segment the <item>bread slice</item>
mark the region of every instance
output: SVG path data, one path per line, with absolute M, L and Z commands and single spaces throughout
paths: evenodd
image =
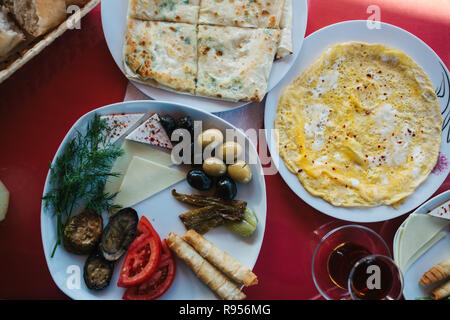
M 57 26 L 66 19 L 66 0 L 6 0 L 5 4 L 9 10 L 14 16 L 23 29 L 31 35 L 35 37 L 41 36 L 53 28 Z
M 4 7 L 0 7 L 0 61 L 1 61 L 8 57 L 11 52 L 17 47 L 17 45 L 25 40 L 25 36 L 20 30 L 8 16 L 8 13 Z
M 81 7 L 88 3 L 91 0 L 65 0 L 66 6 L 69 7 L 71 5 L 75 5 Z

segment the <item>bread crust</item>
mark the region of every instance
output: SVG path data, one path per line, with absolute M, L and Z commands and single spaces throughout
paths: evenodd
M 64 21 L 66 17 L 66 4 L 65 0 L 23 0 L 9 1 L 11 0 L 4 2 L 8 9 L 14 16 L 23 29 L 31 35 L 35 37 L 41 36 Z
M 17 45 L 25 40 L 25 36 L 8 16 L 8 12 L 2 7 L 0 7 L 0 61 L 1 61 L 8 57 L 11 52 L 17 47 Z

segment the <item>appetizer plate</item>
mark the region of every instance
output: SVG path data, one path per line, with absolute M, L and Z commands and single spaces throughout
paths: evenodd
M 347 221 L 360 222 L 374 222 L 388 220 L 399 216 L 413 210 L 434 194 L 445 180 L 450 170 L 449 162 L 450 152 L 450 74 L 446 67 L 437 54 L 421 40 L 412 34 L 398 27 L 382 22 L 379 29 L 369 29 L 365 20 L 356 20 L 338 23 L 319 30 L 305 38 L 302 49 L 293 67 L 284 79 L 267 95 L 265 113 L 265 125 L 267 138 L 269 142 L 269 149 L 280 174 L 287 184 L 301 199 L 319 211 L 333 217 Z M 422 66 L 434 84 L 441 106 L 442 116 L 444 121 L 438 165 L 424 182 L 397 208 L 390 206 L 364 207 L 347 208 L 334 206 L 322 199 L 314 196 L 304 189 L 298 178 L 287 169 L 279 155 L 273 134 L 274 122 L 279 100 L 287 86 L 291 83 L 329 47 L 335 44 L 350 41 L 360 41 L 370 43 L 381 43 L 404 51 Z
M 101 7 L 102 21 L 105 37 L 110 51 L 118 67 L 124 72 L 122 57 L 122 48 L 126 30 L 126 25 L 128 2 L 127 0 L 109 0 L 103 2 Z M 268 85 L 268 91 L 274 88 L 284 77 L 293 65 L 301 49 L 304 37 L 306 31 L 308 11 L 307 0 L 293 0 L 293 24 L 292 28 L 293 44 L 293 54 L 283 59 L 274 62 Z M 143 93 L 149 97 L 157 100 L 192 105 L 199 109 L 209 112 L 220 112 L 247 105 L 250 102 L 231 102 L 192 96 L 156 88 L 133 81 L 133 84 Z
M 450 257 L 450 226 L 448 226 L 444 229 L 446 232 L 446 236 L 432 246 L 409 267 L 404 274 L 404 287 L 403 294 L 405 299 L 410 300 L 421 299 L 429 297 L 431 291 L 436 285 L 431 285 L 428 287 L 424 287 L 419 284 L 419 281 L 424 273 L 431 269 L 434 266 Z M 414 213 L 427 214 L 428 211 L 433 209 L 450 199 L 450 191 L 446 191 L 431 199 L 415 210 Z M 394 253 L 394 257 L 398 256 L 397 247 L 397 243 L 399 239 L 399 231 L 397 231 L 394 237 L 393 243 Z
M 211 241 L 219 248 L 227 252 L 243 264 L 251 268 L 255 265 L 263 239 L 266 217 L 266 199 L 265 182 L 257 152 L 253 144 L 241 131 L 225 121 L 211 114 L 186 106 L 162 102 L 148 101 L 135 101 L 110 105 L 89 112 L 78 120 L 69 131 L 56 152 L 54 160 L 61 154 L 69 140 L 73 137 L 77 130 L 85 131 L 86 126 L 96 113 L 101 115 L 119 113 L 153 112 L 175 116 L 189 115 L 195 120 L 203 120 L 203 129 L 210 128 L 216 128 L 220 130 L 233 129 L 237 131 L 238 138 L 245 139 L 250 147 L 246 151 L 246 155 L 256 159 L 258 163 L 250 165 L 253 172 L 252 181 L 246 185 L 239 185 L 236 199 L 247 201 L 249 208 L 253 209 L 258 219 L 258 225 L 254 234 L 248 239 L 233 233 L 224 227 L 216 228 L 205 234 L 205 238 Z M 42 205 L 41 212 L 41 230 L 44 252 L 49 270 L 56 284 L 65 294 L 74 299 L 121 299 L 125 289 L 117 286 L 120 269 L 123 263 L 123 257 L 116 263 L 112 280 L 108 287 L 101 291 L 93 291 L 88 289 L 83 280 L 83 266 L 88 256 L 80 256 L 69 253 L 62 246 L 58 247 L 52 259 L 51 252 L 56 240 L 56 217 Z M 199 192 L 190 187 L 186 180 L 174 185 L 133 206 L 141 218 L 145 214 L 163 240 L 172 231 L 182 236 L 187 231 L 177 215 L 192 209 L 176 200 L 171 194 L 171 189 L 175 189 L 179 192 L 192 194 Z M 177 259 L 177 270 L 173 285 L 160 299 L 217 299 L 216 295 L 204 284 L 197 277 L 183 262 Z M 48 174 L 43 193 L 46 194 L 50 189 Z

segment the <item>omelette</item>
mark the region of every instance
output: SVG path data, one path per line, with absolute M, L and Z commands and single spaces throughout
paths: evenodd
M 397 206 L 425 180 L 437 162 L 441 139 L 442 120 L 439 103 L 433 85 L 424 70 L 411 58 L 402 51 L 379 44 L 351 42 L 334 45 L 327 50 L 292 83 L 287 87 L 280 99 L 274 125 L 278 142 L 279 153 L 289 170 L 296 175 L 305 189 L 313 195 L 322 198 L 335 206 L 350 207 L 365 207 L 383 205 Z

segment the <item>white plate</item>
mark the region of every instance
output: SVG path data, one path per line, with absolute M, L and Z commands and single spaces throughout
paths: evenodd
M 122 60 L 122 49 L 126 28 L 126 24 L 128 0 L 109 0 L 102 2 L 101 12 L 103 28 L 106 40 L 110 51 L 117 65 L 124 72 Z M 294 53 L 290 56 L 274 62 L 268 85 L 268 91 L 275 87 L 283 78 L 293 65 L 302 45 L 307 25 L 307 0 L 293 0 L 293 27 L 292 31 L 293 39 L 293 49 Z M 220 112 L 247 105 L 249 102 L 237 102 L 237 103 L 198 97 L 176 93 L 138 83 L 133 81 L 134 85 L 142 92 L 148 96 L 159 101 L 164 101 L 191 105 L 199 109 L 209 112 Z
M 69 131 L 55 155 L 55 159 L 61 154 L 65 145 L 74 134 L 76 130 L 85 130 L 87 124 L 95 113 L 102 114 L 142 112 L 155 112 L 163 114 L 180 115 L 189 115 L 195 120 L 203 120 L 203 128 L 214 127 L 224 131 L 228 129 L 236 129 L 238 137 L 246 139 L 250 147 L 246 152 L 257 159 L 257 164 L 251 165 L 253 173 L 253 180 L 247 185 L 239 185 L 237 198 L 247 201 L 249 207 L 253 209 L 258 218 L 258 225 L 254 235 L 248 239 L 235 234 L 222 227 L 209 231 L 205 236 L 219 248 L 229 253 L 245 265 L 252 268 L 256 262 L 263 239 L 266 217 L 266 199 L 265 182 L 261 165 L 254 146 L 251 142 L 242 132 L 223 120 L 211 114 L 185 106 L 151 101 L 140 101 L 115 104 L 97 109 L 85 115 L 78 120 Z M 57 248 L 55 256 L 51 258 L 51 252 L 56 240 L 56 218 L 42 206 L 41 213 L 41 230 L 44 252 L 50 272 L 56 284 L 65 294 L 74 299 L 121 299 L 125 289 L 116 286 L 123 258 L 116 263 L 113 277 L 109 286 L 102 291 L 91 291 L 86 287 L 82 278 L 83 267 L 87 256 L 80 256 L 69 253 L 61 246 Z M 171 230 L 180 235 L 184 234 L 185 228 L 178 217 L 178 215 L 189 210 L 187 206 L 174 199 L 169 191 L 173 188 L 182 193 L 197 193 L 185 180 L 169 188 L 134 206 L 140 216 L 145 215 L 153 225 L 162 239 L 166 238 Z M 207 286 L 203 284 L 183 262 L 177 259 L 177 268 L 175 280 L 169 290 L 161 299 L 216 299 L 217 297 Z M 81 289 L 70 289 L 75 273 L 81 269 Z M 44 191 L 45 195 L 49 190 L 49 176 L 47 176 Z
M 405 30 L 385 23 L 381 24 L 381 29 L 367 29 L 367 21 L 346 21 L 323 28 L 305 38 L 301 52 L 296 62 L 291 70 L 278 86 L 271 91 L 267 96 L 265 112 L 265 127 L 267 131 L 267 141 L 271 141 L 275 117 L 279 100 L 286 87 L 320 56 L 326 49 L 334 44 L 351 41 L 359 41 L 371 43 L 381 43 L 404 51 L 418 62 L 429 76 L 437 89 L 445 122 L 440 150 L 441 156 L 449 161 L 450 157 L 450 107 L 449 103 L 450 97 L 450 75 L 444 64 L 434 51 L 418 38 Z M 307 203 L 316 209 L 330 216 L 344 220 L 356 222 L 372 222 L 388 220 L 397 217 L 414 209 L 434 194 L 447 177 L 450 169 L 448 163 L 444 169 L 430 175 L 403 204 L 396 209 L 390 206 L 380 206 L 369 208 L 346 208 L 333 206 L 321 198 L 313 196 L 305 190 L 295 175 L 286 168 L 276 149 L 275 144 L 271 143 L 269 148 L 282 177 L 292 190 Z
M 437 264 L 449 258 L 450 258 L 450 226 L 448 226 L 443 230 L 446 230 L 446 236 L 435 244 L 414 262 L 406 271 L 404 275 L 404 288 L 403 293 L 406 300 L 413 300 L 429 297 L 430 293 L 434 286 L 424 287 L 418 283 L 423 274 Z M 414 213 L 426 214 L 430 210 L 435 208 L 446 201 L 450 200 L 450 190 L 449 190 L 431 199 L 414 211 Z M 396 232 L 393 243 L 394 253 L 394 257 L 398 256 L 397 248 L 399 231 L 404 223 L 403 223 Z

